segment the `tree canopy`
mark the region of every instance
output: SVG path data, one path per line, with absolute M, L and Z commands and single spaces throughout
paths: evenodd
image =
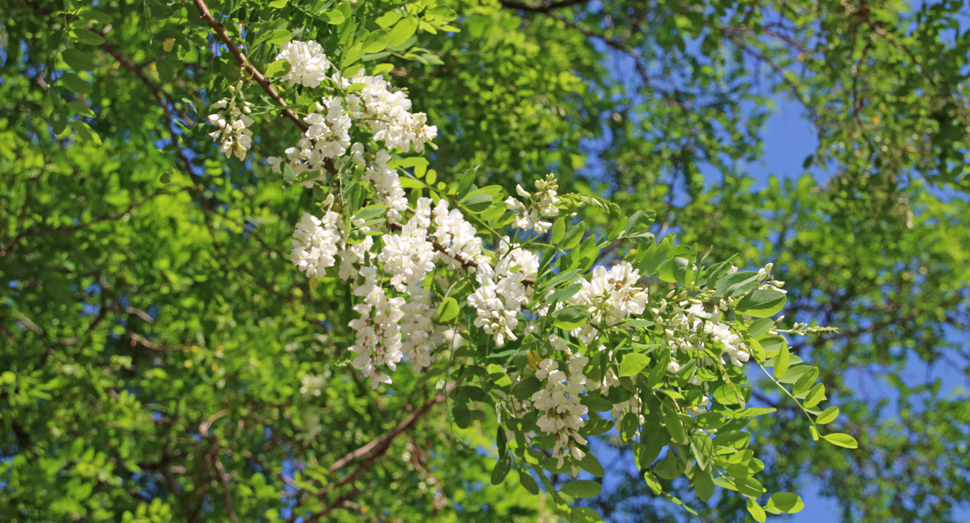
M 0 1 L 0 515 L 15 521 L 599 521 L 760 520 L 801 510 L 808 481 L 838 500 L 842 521 L 954 521 L 970 495 L 967 396 L 931 373 L 941 365 L 970 378 L 970 264 L 968 148 L 970 41 L 961 2 L 837 1 L 724 2 L 231 0 Z M 762 157 L 765 122 L 782 99 L 797 104 L 819 140 L 800 177 L 754 183 L 749 168 Z M 887 392 L 873 399 L 861 385 L 867 379 Z

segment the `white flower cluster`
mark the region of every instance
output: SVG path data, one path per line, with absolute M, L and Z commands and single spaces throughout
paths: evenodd
M 383 204 L 389 207 L 388 216 L 391 220 L 396 221 L 400 218 L 401 213 L 408 208 L 408 201 L 399 181 L 399 177 L 395 170 L 387 166 L 391 158 L 390 154 L 382 148 L 374 156 L 373 161 L 367 164 L 364 179 L 371 183 Z
M 436 243 L 444 249 L 445 253 L 439 253 L 439 259 L 450 269 L 461 269 L 469 262 L 482 263 L 488 261 L 482 250 L 483 240 L 477 236 L 478 230 L 465 220 L 460 210 L 456 209 L 449 210 L 449 203 L 444 199 L 440 199 L 432 213 L 432 221 L 435 227 L 432 237 Z
M 593 325 L 612 326 L 622 320 L 644 312 L 648 298 L 647 290 L 636 286 L 640 278 L 639 271 L 626 262 L 622 262 L 607 270 L 602 266 L 594 267 L 592 277 L 589 281 L 582 278 L 578 280 L 583 288 L 567 301 L 572 305 L 586 305 L 589 315 L 589 322 L 572 333 L 585 343 L 589 343 L 595 336 Z
M 342 83 L 345 89 L 354 84 L 364 84 L 364 88 L 356 93 L 347 95 L 346 100 L 354 119 L 367 121 L 376 141 L 383 142 L 386 147 L 409 152 L 412 148 L 416 152 L 422 152 L 425 144 L 437 136 L 437 126 L 426 126 L 427 118 L 426 113 L 410 113 L 412 103 L 402 91 L 391 91 L 387 82 L 380 76 L 366 76 L 361 73 L 349 80 L 344 79 Z
M 533 290 L 524 284 L 526 277 L 534 281 L 538 273 L 539 263 L 538 257 L 530 251 L 521 249 L 518 245 L 509 250 L 509 240 L 506 236 L 501 243 L 500 258 L 494 269 L 487 263 L 478 264 L 476 277 L 479 287 L 466 299 L 469 306 L 476 308 L 477 314 L 474 325 L 493 335 L 496 346 L 503 346 L 506 340 L 517 340 L 514 330 L 518 324 L 518 316 L 523 306 L 531 300 Z
M 545 217 L 555 217 L 560 213 L 557 206 L 561 201 L 557 196 L 558 185 L 553 174 L 548 174 L 545 180 L 539 180 L 535 182 L 537 190 L 535 194 L 531 194 L 519 185 L 516 186 L 516 192 L 520 197 L 530 199 L 530 205 L 526 205 L 510 195 L 505 201 L 507 209 L 521 212 L 515 220 L 515 226 L 525 231 L 533 230 L 539 234 L 545 233 L 552 227 L 552 223 L 541 219 Z
M 692 350 L 703 351 L 711 338 L 721 345 L 722 354 L 727 354 L 731 364 L 740 367 L 749 360 L 750 355 L 741 338 L 731 330 L 728 324 L 720 322 L 717 318 L 717 307 L 714 314 L 707 313 L 702 304 L 694 304 L 687 301 L 679 303 L 669 321 L 666 322 L 664 331 L 671 346 L 672 354 L 671 361 L 668 366 L 668 370 L 675 373 L 680 371 L 680 365 L 676 359 L 676 349 L 685 352 Z M 702 359 L 702 363 L 708 363 Z
M 327 380 L 331 375 L 330 371 L 326 370 L 323 374 L 317 375 L 310 374 L 304 375 L 301 379 L 301 384 L 300 393 L 307 396 L 320 396 L 327 382 Z
M 411 100 L 401 91 L 391 91 L 387 82 L 380 76 L 366 76 L 362 72 L 351 78 L 344 78 L 339 71 L 332 75 L 333 84 L 345 92 L 353 85 L 363 85 L 362 89 L 342 96 L 332 95 L 322 97 L 315 111 L 304 119 L 310 126 L 295 146 L 285 149 L 286 161 L 295 175 L 310 171 L 324 171 L 328 161 L 339 159 L 351 151 L 351 160 L 358 165 L 366 165 L 365 179 L 374 185 L 384 204 L 390 207 L 389 218 L 395 221 L 407 207 L 407 201 L 396 172 L 387 165 L 391 157 L 387 149 L 420 152 L 437 134 L 437 127 L 426 125 L 427 117 L 424 113 L 411 113 Z M 318 87 L 323 81 L 331 64 L 317 42 L 288 42 L 276 59 L 289 61 L 291 68 L 283 79 L 309 87 Z M 354 124 L 370 132 L 374 141 L 382 144 L 386 149 L 380 149 L 369 162 L 365 159 L 363 143 L 351 143 L 350 130 Z M 268 162 L 274 172 L 280 173 L 284 159 L 272 156 Z M 304 180 L 303 185 L 312 186 L 314 180 Z
M 416 371 L 429 366 L 434 362 L 434 349 L 446 343 L 454 350 L 464 341 L 459 334 L 432 321 L 437 311 L 431 292 L 421 287 L 438 262 L 445 266 L 458 268 L 470 261 L 487 266 L 481 240 L 459 210 L 448 208 L 447 201 L 441 200 L 432 210 L 430 198 L 419 198 L 411 219 L 396 232 L 380 235 L 380 251 L 374 253 L 375 237 L 369 234 L 358 244 L 347 243 L 348 232 L 336 212 L 327 211 L 321 220 L 309 214 L 304 215 L 294 234 L 291 261 L 310 277 L 322 277 L 328 268 L 336 265 L 336 256 L 342 259 L 337 276 L 345 280 L 364 276 L 364 283 L 356 287 L 355 294 L 365 300 L 354 308 L 362 317 L 349 323 L 357 332 L 355 345 L 350 349 L 357 354 L 353 364 L 370 378 L 372 387 L 392 382 L 384 367 L 394 370 L 405 354 Z M 514 248 L 499 264 L 500 270 L 508 272 L 511 263 L 523 267 L 533 278 L 538 267 L 534 254 Z M 361 219 L 355 217 L 351 223 L 361 234 L 371 232 Z M 389 278 L 389 288 L 407 297 L 389 297 L 383 288 L 385 275 Z M 440 241 L 443 253 L 435 249 L 433 241 Z M 379 276 L 375 262 L 383 265 Z M 334 200 L 328 197 L 327 206 Z
M 640 437 L 640 428 L 646 421 L 642 413 L 642 402 L 638 391 L 630 400 L 614 404 L 611 413 L 616 422 L 614 427 L 618 430 L 621 430 L 621 425 L 625 416 L 629 415 L 637 417 L 637 429 L 634 434 L 634 437 Z
M 428 228 L 431 222 L 431 200 L 427 198 L 420 198 L 417 203 L 416 209 L 413 217 L 406 223 L 398 234 L 386 234 L 382 236 L 384 247 L 377 259 L 384 264 L 384 269 L 392 274 L 391 283 L 399 292 L 405 292 L 410 287 L 417 287 L 434 268 L 434 261 L 435 253 L 433 245 L 428 239 Z
M 276 56 L 275 60 L 287 60 L 292 68 L 281 78 L 291 84 L 298 84 L 311 88 L 319 86 L 324 79 L 331 64 L 323 52 L 322 47 L 318 42 L 308 42 L 292 41 L 282 44 L 280 53 Z
M 759 270 L 758 274 L 759 282 L 759 289 L 769 289 L 778 291 L 787 295 L 787 290 L 783 289 L 784 281 L 775 280 L 772 274 L 773 263 L 768 263 L 765 267 Z
M 239 160 L 245 159 L 246 153 L 251 147 L 252 141 L 252 131 L 247 128 L 253 124 L 253 120 L 248 116 L 251 112 L 251 104 L 245 100 L 242 90 L 242 82 L 234 86 L 229 86 L 229 90 L 233 95 L 231 99 L 222 99 L 212 104 L 212 108 L 221 110 L 208 116 L 209 123 L 220 128 L 208 135 L 215 141 L 221 142 L 220 150 L 227 158 L 234 154 Z
M 419 288 L 415 288 L 410 292 L 409 301 L 401 308 L 405 313 L 402 319 L 402 333 L 405 341 L 401 349 L 412 364 L 413 371 L 419 371 L 430 366 L 434 360 L 434 349 L 446 342 L 446 334 L 444 330 L 432 322 L 432 317 L 437 313 L 429 291 Z M 456 336 L 452 330 L 452 336 Z
M 354 290 L 354 295 L 363 297 L 363 303 L 356 305 L 353 309 L 362 316 L 350 322 L 349 326 L 356 330 L 356 342 L 349 349 L 358 355 L 353 361 L 354 366 L 362 371 L 365 376 L 370 378 L 371 387 L 376 389 L 379 383 L 391 383 L 391 377 L 383 370 L 385 366 L 391 370 L 396 370 L 396 364 L 403 358 L 401 332 L 398 322 L 403 318 L 404 312 L 400 309 L 405 303 L 404 298 L 387 296 L 378 278 L 376 267 L 365 267 L 359 270 L 365 281 Z
M 558 467 L 562 466 L 565 458 L 570 454 L 576 461 L 584 459 L 585 453 L 577 447 L 577 443 L 586 445 L 587 440 L 578 433 L 585 423 L 582 417 L 587 414 L 588 408 L 580 403 L 582 394 L 586 387 L 586 378 L 582 373 L 589 360 L 586 356 L 576 354 L 571 356 L 568 361 L 569 375 L 559 369 L 559 363 L 551 359 L 544 359 L 539 364 L 535 375 L 539 380 L 545 382 L 543 388 L 533 394 L 531 399 L 535 408 L 545 412 L 537 421 L 537 426 L 545 433 L 555 435 L 554 458 L 558 458 Z
M 297 226 L 293 236 L 290 258 L 292 262 L 309 277 L 322 277 L 327 269 L 334 265 L 339 243 L 343 242 L 343 224 L 338 214 L 332 211 L 327 211 L 322 220 L 308 213 L 304 213 L 300 222 Z

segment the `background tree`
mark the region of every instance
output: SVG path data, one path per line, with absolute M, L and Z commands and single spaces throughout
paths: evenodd
M 302 210 L 313 207 L 310 194 L 285 190 L 261 160 L 299 134 L 291 124 L 260 123 L 250 162 L 226 161 L 206 135 L 211 96 L 239 80 L 241 68 L 193 3 L 111 2 L 96 5 L 37 2 L 3 2 L 0 128 L 0 272 L 5 286 L 0 318 L 4 486 L 0 498 L 13 519 L 90 519 L 206 520 L 290 517 L 296 502 L 321 517 L 374 520 L 523 518 L 530 521 L 551 510 L 512 482 L 486 488 L 495 459 L 475 450 L 489 446 L 495 427 L 483 420 L 455 433 L 433 376 L 398 374 L 394 384 L 410 397 L 372 393 L 355 371 L 334 364 L 353 338 L 341 324 L 352 315 L 345 289 L 324 283 L 312 291 L 290 265 L 285 247 Z M 681 242 L 713 246 L 712 257 L 748 267 L 772 259 L 790 289 L 787 318 L 841 327 L 845 336 L 793 343 L 794 354 L 818 363 L 831 400 L 845 413 L 836 424 L 862 444 L 855 453 L 811 443 L 797 408 L 766 389 L 756 400 L 780 409 L 768 422 L 752 424 L 756 439 L 774 443 L 765 461 L 768 489 L 796 491 L 805 477 L 815 477 L 842 503 L 843 519 L 948 521 L 967 495 L 965 398 L 949 395 L 939 382 L 911 383 L 899 377 L 915 361 L 966 369 L 967 346 L 954 336 L 968 321 L 965 146 L 968 121 L 964 72 L 970 38 L 959 32 L 959 2 L 929 3 L 909 12 L 903 2 L 733 4 L 565 1 L 546 3 L 418 3 L 407 6 L 422 20 L 402 47 L 359 58 L 394 64 L 390 75 L 440 129 L 433 165 L 448 180 L 477 167 L 476 183 L 527 186 L 552 170 L 564 191 L 609 196 L 625 214 L 656 209 L 655 234 L 677 231 Z M 209 7 L 259 71 L 267 71 L 280 42 L 313 36 L 328 48 L 339 48 L 351 2 L 214 2 Z M 824 185 L 807 176 L 752 192 L 744 167 L 760 156 L 760 134 L 774 93 L 783 93 L 804 106 L 821 142 L 804 169 L 833 175 Z M 652 501 L 654 493 L 638 475 L 588 502 L 612 519 L 685 516 L 679 507 Z M 661 485 L 712 519 L 743 519 L 747 513 L 743 496 L 719 495 L 703 508 L 681 478 Z M 876 374 L 896 391 L 892 404 L 869 404 L 849 378 Z M 607 211 L 587 205 L 581 215 L 609 234 Z M 943 198 L 926 190 L 931 183 L 948 187 Z M 395 5 L 372 3 L 369 13 L 390 11 Z

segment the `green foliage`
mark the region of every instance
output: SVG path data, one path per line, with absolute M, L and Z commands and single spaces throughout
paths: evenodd
M 432 168 L 420 157 L 397 163 L 413 173 L 408 190 L 450 198 L 491 228 L 506 225 L 505 194 L 555 171 L 561 187 L 564 215 L 539 242 L 565 257 L 536 284 L 550 308 L 578 292 L 570 283 L 595 264 L 628 259 L 649 279 L 652 295 L 730 297 L 758 377 L 726 365 L 697 374 L 712 397 L 711 413 L 691 415 L 701 398 L 686 391 L 693 367 L 668 373 L 669 356 L 642 341 L 663 331 L 649 318 L 625 323 L 629 336 L 609 340 L 613 355 L 595 364 L 618 373 L 620 387 L 583 399 L 593 412 L 638 397 L 646 421 L 629 412 L 615 424 L 591 411 L 587 436 L 619 448 L 637 467 L 620 487 L 601 492 L 599 481 L 565 479 L 570 471 L 538 449 L 507 442 L 496 392 L 526 400 L 541 386 L 533 375 L 515 383 L 499 364 L 517 358 L 534 367 L 544 347 L 533 337 L 503 350 L 489 344 L 423 373 L 397 372 L 393 395 L 371 391 L 347 362 L 353 292 L 332 277 L 308 281 L 291 268 L 286 247 L 302 211 L 316 212 L 327 194 L 283 190 L 301 178 L 271 173 L 262 160 L 299 136 L 274 100 L 221 42 L 193 2 L 5 2 L 0 18 L 0 338 L 0 516 L 31 521 L 239 521 L 288 519 L 294 507 L 328 520 L 532 520 L 551 511 L 566 521 L 593 521 L 632 513 L 658 521 L 683 519 L 684 509 L 725 521 L 797 512 L 804 505 L 796 492 L 806 473 L 822 480 L 823 492 L 839 497 L 844 521 L 950 521 L 969 491 L 965 396 L 947 395 L 935 381 L 914 384 L 902 375 L 912 360 L 946 364 L 969 354 L 947 336 L 968 324 L 968 208 L 961 194 L 937 199 L 927 186 L 967 189 L 966 130 L 970 122 L 965 77 L 970 38 L 954 25 L 960 2 L 931 2 L 909 13 L 903 2 L 754 4 L 613 2 L 609 3 L 228 1 L 207 5 L 228 36 L 300 115 L 315 103 L 303 88 L 279 84 L 290 63 L 275 60 L 279 44 L 316 39 L 347 75 L 362 67 L 400 85 L 440 131 Z M 776 92 L 802 103 L 821 143 L 803 166 L 835 173 L 824 185 L 807 176 L 754 189 L 742 166 L 760 155 L 759 133 Z M 246 162 L 225 159 L 207 137 L 208 106 L 241 80 L 249 86 L 259 138 Z M 847 367 L 878 375 L 899 394 L 892 407 L 859 396 Z M 771 258 L 790 292 L 759 288 L 755 264 Z M 436 322 L 462 324 L 469 314 L 463 300 L 448 296 L 437 309 Z M 550 316 L 553 327 L 568 331 L 588 323 L 587 314 L 569 306 Z M 357 218 L 381 220 L 388 208 L 351 202 Z M 843 336 L 790 338 L 819 331 L 795 321 L 839 326 Z M 608 473 L 592 453 L 577 463 L 596 478 Z M 724 179 L 705 186 L 700 169 L 713 167 Z M 642 494 L 660 502 L 630 508 Z M 769 452 L 755 457 L 756 443 L 771 443 Z

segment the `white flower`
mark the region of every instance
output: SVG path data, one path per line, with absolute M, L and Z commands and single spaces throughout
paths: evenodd
M 233 155 L 244 161 L 247 151 L 251 148 L 252 140 L 252 131 L 247 128 L 255 122 L 247 115 L 251 113 L 251 104 L 244 99 L 242 91 L 242 83 L 229 87 L 233 95 L 231 100 L 222 99 L 212 105 L 213 108 L 226 109 L 208 116 L 208 122 L 220 129 L 208 134 L 215 141 L 221 142 L 220 150 L 227 158 Z
M 365 180 L 370 182 L 383 204 L 389 207 L 387 218 L 393 221 L 400 219 L 401 213 L 407 210 L 408 206 L 407 198 L 401 185 L 398 174 L 386 164 L 391 160 L 391 156 L 385 149 L 381 149 L 374 157 L 373 161 L 368 164 L 365 170 Z
M 476 235 L 478 231 L 466 220 L 458 209 L 450 209 L 447 199 L 441 199 L 432 211 L 432 222 L 435 228 L 433 235 L 434 240 L 444 248 L 445 252 L 436 254 L 436 261 L 443 260 L 449 269 L 461 269 L 466 262 L 484 263 L 486 259 L 482 251 L 482 239 Z
M 360 74 L 352 79 L 352 83 L 364 83 L 364 88 L 357 92 L 347 96 L 347 103 L 356 120 L 367 121 L 375 141 L 383 142 L 385 147 L 405 151 L 422 152 L 426 143 L 434 139 L 437 134 L 437 127 L 426 125 L 427 116 L 423 113 L 410 113 L 411 102 L 403 92 L 390 90 L 387 81 L 381 76 L 366 76 Z M 341 85 L 344 79 L 340 77 Z
M 300 270 L 305 272 L 307 276 L 319 278 L 325 275 L 326 269 L 333 266 L 338 249 L 338 244 L 342 242 L 342 224 L 338 214 L 329 210 L 321 220 L 305 212 L 293 235 L 290 259 Z
M 405 292 L 409 286 L 418 286 L 434 268 L 433 260 L 435 253 L 432 243 L 427 240 L 428 232 L 425 227 L 430 221 L 430 199 L 422 198 L 418 205 L 419 209 L 398 234 L 386 234 L 382 236 L 384 247 L 377 259 L 384 264 L 384 269 L 392 274 L 391 283 L 399 292 Z
M 312 41 L 308 42 L 293 41 L 282 44 L 280 53 L 276 56 L 276 60 L 287 60 L 292 68 L 281 78 L 291 85 L 298 84 L 308 87 L 317 87 L 326 77 L 326 73 L 329 68 L 330 64 L 319 43 Z
M 405 316 L 401 308 L 405 303 L 405 299 L 398 297 L 388 298 L 377 278 L 377 271 L 375 267 L 369 266 L 361 269 L 360 274 L 364 276 L 364 282 L 354 290 L 354 294 L 364 298 L 364 302 L 353 308 L 362 316 L 350 322 L 349 326 L 356 330 L 356 342 L 349 349 L 357 355 L 352 364 L 370 379 L 370 386 L 375 389 L 382 383 L 391 384 L 391 379 L 384 367 L 394 371 L 398 362 L 403 358 L 400 326 L 398 322 Z
M 543 221 L 541 217 L 556 217 L 559 212 L 557 205 L 561 202 L 556 193 L 558 186 L 554 175 L 548 174 L 545 180 L 540 180 L 536 182 L 537 191 L 533 196 L 519 185 L 516 186 L 516 193 L 521 197 L 531 199 L 528 206 L 510 195 L 505 201 L 507 209 L 520 212 L 514 222 L 516 227 L 526 231 L 533 230 L 540 235 L 551 229 L 552 223 L 548 221 Z
M 614 266 L 608 271 L 602 266 L 594 267 L 591 280 L 579 279 L 583 288 L 568 300 L 570 304 L 586 306 L 590 317 L 590 324 L 574 331 L 575 336 L 587 343 L 591 340 L 595 331 L 591 325 L 601 325 L 612 326 L 624 319 L 642 314 L 645 309 L 648 298 L 647 291 L 635 285 L 639 279 L 639 271 L 626 262 Z
M 486 263 L 480 263 L 476 269 L 479 286 L 468 299 L 468 304 L 478 310 L 474 324 L 484 329 L 486 333 L 493 334 L 497 346 L 503 346 L 506 339 L 517 340 L 513 329 L 518 325 L 518 315 L 523 305 L 531 301 L 532 289 L 523 283 L 526 278 L 535 279 L 539 266 L 538 257 L 533 253 L 514 246 L 510 251 L 509 238 L 503 238 L 499 252 L 500 256 L 494 270 Z
M 580 403 L 582 394 L 586 389 L 586 376 L 572 370 L 583 367 L 589 361 L 583 356 L 572 356 L 569 365 L 570 375 L 562 372 L 557 361 L 550 359 L 545 359 L 540 362 L 536 374 L 536 378 L 545 382 L 544 387 L 532 395 L 531 399 L 535 408 L 546 412 L 536 420 L 538 428 L 546 433 L 555 435 L 555 444 L 553 457 L 559 459 L 558 466 L 562 466 L 564 460 L 568 455 L 578 460 L 585 455 L 576 445 L 588 443 L 579 433 L 584 424 L 582 416 L 587 414 L 588 408 Z

